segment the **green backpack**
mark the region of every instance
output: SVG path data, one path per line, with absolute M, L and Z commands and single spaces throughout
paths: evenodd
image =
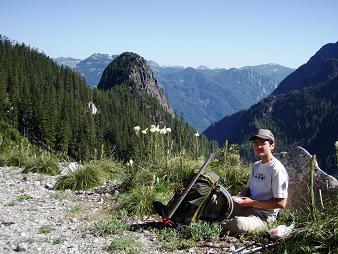
M 198 220 L 202 220 L 212 222 L 221 221 L 227 218 L 231 215 L 233 208 L 233 202 L 231 196 L 227 190 L 219 184 L 219 175 L 212 173 L 206 173 L 200 175 L 173 214 L 170 219 L 170 222 L 177 225 L 178 224 L 188 225 L 192 222 L 197 222 Z M 174 197 L 169 201 L 167 206 L 162 205 L 160 202 L 154 202 L 154 207 L 156 212 L 161 215 L 164 222 L 166 221 L 166 217 L 175 206 L 187 187 L 194 177 L 194 174 L 186 183 L 181 191 L 175 193 Z

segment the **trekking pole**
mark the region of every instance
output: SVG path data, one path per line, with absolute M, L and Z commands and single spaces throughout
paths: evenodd
M 215 152 L 212 152 L 207 159 L 201 167 L 183 194 L 178 200 L 174 207 L 170 212 L 167 218 L 169 220 L 173 215 L 188 193 L 197 180 L 198 178 L 202 173 L 208 164 L 215 155 Z
M 254 253 L 263 249 L 266 249 L 276 244 L 277 243 L 269 243 L 263 246 L 257 247 L 250 249 L 246 250 L 248 249 L 245 249 L 238 253 L 242 254 L 253 253 Z

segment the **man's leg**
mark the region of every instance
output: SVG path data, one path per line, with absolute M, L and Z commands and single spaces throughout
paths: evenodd
M 267 224 L 258 216 L 256 214 L 254 209 L 249 207 L 244 208 L 237 206 L 235 202 L 234 205 L 234 209 L 232 215 L 231 214 L 230 220 L 226 220 L 221 223 L 221 225 L 224 231 L 228 231 L 233 234 L 240 233 L 257 231 L 263 229 Z
M 249 216 L 237 216 L 227 221 L 222 222 L 221 225 L 224 231 L 229 231 L 229 232 L 234 234 L 238 233 L 251 232 L 260 230 L 265 228 L 266 227 L 266 223 L 261 219 L 257 216 L 251 215 Z

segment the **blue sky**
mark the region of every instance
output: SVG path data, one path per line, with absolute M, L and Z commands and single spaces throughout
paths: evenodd
M 0 0 L 0 34 L 38 49 L 51 57 L 73 57 L 83 59 L 94 53 L 119 54 L 126 51 L 134 52 L 149 60 L 153 60 L 162 65 L 176 65 L 196 67 L 202 64 L 212 68 L 217 67 L 227 68 L 268 63 L 275 63 L 294 68 L 304 64 L 323 44 L 338 41 L 338 1 L 332 0 L 204 0 L 126 0 L 120 1 L 104 0 Z

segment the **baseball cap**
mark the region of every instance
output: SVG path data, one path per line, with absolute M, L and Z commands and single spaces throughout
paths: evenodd
M 272 140 L 273 143 L 274 141 L 274 136 L 270 130 L 266 129 L 259 129 L 256 134 L 252 135 L 249 139 L 250 141 L 255 139 L 256 137 L 268 140 Z

